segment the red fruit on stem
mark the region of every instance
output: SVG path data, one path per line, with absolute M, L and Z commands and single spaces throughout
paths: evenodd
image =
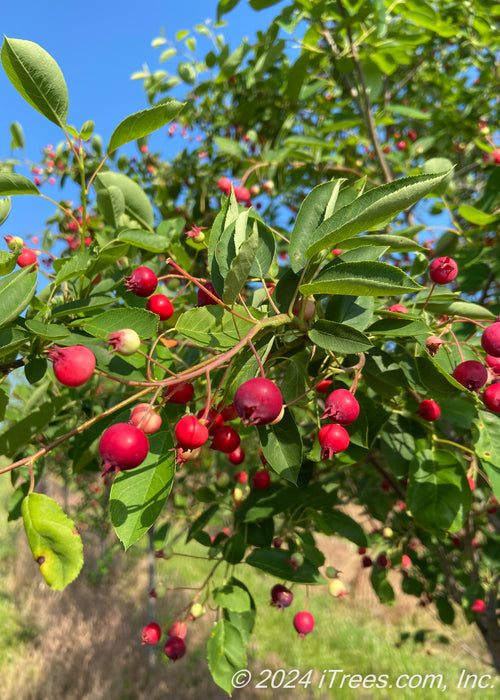
M 194 394 L 194 387 L 191 383 L 185 382 L 184 383 L 174 384 L 168 387 L 168 388 L 163 394 L 163 398 L 169 397 L 168 402 L 180 405 L 183 405 L 189 402 L 192 398 Z
M 485 612 L 486 610 L 486 602 L 480 599 L 475 599 L 471 606 L 471 611 L 475 613 L 481 614 Z
M 207 427 L 201 423 L 195 415 L 187 415 L 180 419 L 175 428 L 175 435 L 179 445 L 185 450 L 192 450 L 201 446 L 206 443 L 209 437 L 209 433 Z
M 488 374 L 486 367 L 478 361 L 473 360 L 469 360 L 460 363 L 455 368 L 452 374 L 453 378 L 469 390 L 474 391 L 482 387 L 487 382 Z
M 157 623 L 153 622 L 145 626 L 142 631 L 142 644 L 153 645 L 157 644 L 161 637 L 161 627 Z
M 224 177 L 219 178 L 217 185 L 218 189 L 220 189 L 224 194 L 229 195 L 231 191 L 231 188 L 232 184 L 229 178 L 222 176 Z
M 238 387 L 234 397 L 234 404 L 244 425 L 259 425 L 268 424 L 275 420 L 279 415 L 283 406 L 283 399 L 280 391 L 276 385 L 271 380 L 261 377 L 246 381 Z
M 146 434 L 151 434 L 156 432 L 160 429 L 162 421 L 160 416 L 150 404 L 146 403 L 142 403 L 135 406 L 132 411 L 130 416 L 129 423 L 139 428 Z
M 395 304 L 388 308 L 388 311 L 396 313 L 404 313 L 404 314 L 408 313 L 408 311 L 407 307 L 401 304 Z
M 79 345 L 65 347 L 53 346 L 46 355 L 53 361 L 53 369 L 56 379 L 65 386 L 72 387 L 77 387 L 82 385 L 89 380 L 92 375 L 95 368 L 96 360 L 94 354 L 89 348 Z
M 370 568 L 373 564 L 373 562 L 370 556 L 366 555 L 362 557 L 361 564 L 363 568 Z
M 234 188 L 234 190 L 235 196 L 238 202 L 249 202 L 251 198 L 251 194 L 248 188 L 241 186 L 242 187 L 238 187 Z
M 224 425 L 224 419 L 220 412 L 219 414 L 218 409 L 212 408 L 208 411 L 205 421 L 205 423 L 209 429 L 209 433 L 212 437 L 217 430 Z M 200 409 L 197 414 L 197 417 L 201 419 L 204 413 L 204 409 Z
M 431 356 L 435 356 L 439 350 L 443 342 L 438 336 L 429 336 L 426 341 L 426 348 Z
M 269 472 L 265 470 L 259 470 L 253 474 L 252 481 L 253 487 L 258 490 L 265 490 L 270 486 L 271 478 Z
M 246 456 L 244 451 L 240 445 L 233 451 L 227 455 L 230 462 L 234 465 L 238 465 L 244 462 Z
M 432 422 L 438 419 L 440 415 L 440 408 L 436 401 L 432 400 L 422 400 L 419 405 L 417 413 L 420 417 L 427 421 Z
M 485 360 L 486 358 L 486 363 L 493 371 L 493 372 L 497 374 L 500 373 L 500 357 L 496 357 L 489 354 L 487 354 Z
M 486 407 L 491 411 L 495 413 L 500 413 L 500 383 L 496 383 L 488 386 L 485 390 L 483 394 L 483 401 Z
M 333 382 L 332 381 L 332 380 L 325 379 L 318 383 L 316 387 L 316 391 L 319 393 L 326 393 L 326 392 Z
M 175 661 L 183 657 L 186 651 L 186 645 L 183 638 L 176 636 L 168 638 L 165 644 L 164 651 L 165 655 L 171 660 Z
M 237 431 L 233 427 L 224 425 L 218 428 L 214 433 L 211 448 L 227 454 L 234 452 L 240 445 L 240 437 Z
M 481 337 L 481 344 L 486 353 L 491 356 L 498 358 L 500 358 L 500 322 L 496 322 L 485 329 Z
M 436 284 L 440 285 L 449 283 L 455 279 L 458 273 L 458 267 L 456 262 L 450 257 L 442 257 L 434 259 L 430 264 L 429 271 L 431 280 Z
M 163 294 L 156 294 L 149 298 L 146 305 L 146 309 L 156 314 L 160 317 L 160 320 L 167 320 L 174 314 L 174 308 L 170 300 Z
M 37 257 L 36 253 L 32 250 L 27 248 L 21 248 L 20 254 L 17 259 L 17 263 L 19 267 L 26 267 L 32 265 L 37 262 Z
M 216 292 L 214 286 L 211 282 L 207 282 L 203 285 L 206 289 L 198 288 L 197 297 L 197 306 L 200 307 L 208 305 L 217 305 L 218 302 L 215 300 L 220 298 Z M 207 290 L 217 298 L 215 299 L 213 298 L 204 290 Z
M 158 279 L 155 273 L 150 268 L 144 267 L 137 267 L 131 275 L 125 278 L 126 279 L 125 286 L 137 296 L 142 298 L 149 297 L 155 290 L 158 283 Z
M 229 422 L 238 418 L 239 418 L 238 412 L 237 412 L 236 408 L 233 403 L 232 403 L 221 409 L 221 414 L 225 421 Z
M 248 479 L 248 474 L 244 471 L 240 471 L 234 475 L 234 482 L 243 484 L 247 483 Z
M 149 442 L 144 432 L 135 426 L 128 423 L 116 423 L 105 430 L 101 437 L 99 444 L 99 451 L 104 464 L 103 475 L 114 468 L 116 472 L 131 469 L 137 467 L 145 460 L 149 450 Z
M 407 146 L 407 145 L 406 141 L 402 140 L 401 140 L 397 142 L 396 145 L 397 150 L 401 151 L 406 150 Z
M 346 389 L 340 388 L 330 393 L 326 399 L 325 404 L 325 411 L 321 419 L 329 418 L 333 421 L 342 425 L 346 425 L 352 423 L 358 418 L 360 409 L 359 403 L 352 393 Z
M 321 448 L 321 459 L 324 461 L 331 458 L 333 455 L 343 451 L 349 446 L 349 436 L 345 428 L 338 424 L 328 424 L 319 430 L 318 437 Z
M 302 611 L 297 613 L 294 617 L 293 624 L 295 629 L 298 633 L 301 638 L 303 638 L 313 630 L 315 624 L 313 615 L 306 611 Z
M 126 328 L 108 335 L 108 342 L 111 346 L 113 351 L 124 356 L 129 356 L 135 353 L 140 347 L 141 342 L 139 336 L 135 330 Z
M 280 584 L 276 584 L 271 590 L 271 605 L 279 608 L 283 610 L 291 605 L 293 601 L 293 593 L 288 589 L 284 586 Z
M 170 627 L 168 631 L 168 637 L 179 637 L 182 639 L 184 639 L 187 633 L 187 628 L 185 624 L 179 621 L 175 621 Z

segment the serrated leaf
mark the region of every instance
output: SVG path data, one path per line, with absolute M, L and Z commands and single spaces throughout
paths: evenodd
M 202 346 L 206 346 L 215 349 L 226 349 L 234 347 L 239 340 L 250 330 L 253 324 L 236 317 L 219 305 L 210 305 L 188 310 L 179 317 L 176 324 L 176 330 L 183 336 Z M 235 304 L 234 310 L 245 314 L 245 308 Z
M 40 195 L 39 191 L 32 181 L 20 174 L 8 172 L 0 172 L 0 195 L 20 195 L 29 194 Z
M 37 275 L 28 268 L 24 268 L 8 275 L 0 279 L 0 327 L 6 326 L 20 314 L 29 304 L 35 293 L 37 285 Z
M 322 319 L 315 322 L 314 326 L 309 330 L 308 335 L 311 342 L 323 348 L 339 354 L 348 354 L 364 352 L 373 345 L 367 336 L 351 326 Z
M 143 536 L 153 525 L 163 509 L 172 487 L 175 471 L 175 452 L 171 432 L 164 430 L 160 430 L 149 437 L 149 451 L 145 461 L 136 468 L 119 473 L 113 483 L 110 495 L 110 517 L 116 533 L 126 550 Z
M 62 590 L 77 577 L 83 564 L 83 548 L 80 536 L 76 530 L 74 522 L 68 518 L 61 508 L 54 500 L 43 494 L 31 493 L 22 501 L 22 517 L 30 548 L 43 576 L 50 587 L 55 590 Z
M 221 619 L 214 625 L 207 643 L 207 660 L 210 671 L 215 682 L 226 692 L 231 695 L 234 687 L 232 683 L 233 675 L 238 671 L 246 668 L 247 662 L 245 643 L 238 629 L 228 620 Z
M 70 332 L 64 327 L 59 325 L 43 323 L 34 319 L 30 319 L 25 322 L 26 327 L 33 333 L 39 337 L 51 340 L 55 340 L 69 336 Z
M 74 254 L 67 258 L 61 258 L 54 261 L 53 265 L 56 272 L 55 284 L 58 285 L 67 280 L 72 279 L 82 274 L 84 274 L 89 266 L 91 256 L 89 251 L 85 249 L 85 251 Z
M 310 244 L 306 251 L 306 256 L 310 257 L 321 250 L 334 246 L 368 229 L 376 226 L 394 217 L 399 213 L 422 199 L 450 174 L 446 173 L 412 176 L 399 179 L 387 184 L 376 187 L 363 194 L 350 204 L 338 210 L 321 224 L 309 238 Z
M 137 308 L 120 308 L 110 310 L 93 317 L 82 324 L 86 332 L 94 336 L 105 340 L 109 334 L 125 328 L 130 328 L 136 331 L 140 337 L 145 338 L 156 337 L 158 329 L 159 318 L 158 315 L 146 310 Z
M 16 89 L 29 104 L 51 121 L 62 127 L 66 124 L 68 114 L 69 102 L 68 92 L 64 77 L 57 63 L 42 47 L 30 41 L 10 38 L 5 37 L 1 52 L 1 61 L 8 78 Z
M 304 295 L 315 294 L 345 294 L 355 296 L 388 296 L 417 291 L 423 288 L 411 278 L 402 270 L 389 264 L 377 261 L 369 261 L 365 262 L 336 262 L 332 265 L 326 266 L 311 282 L 300 286 L 300 290 Z
M 115 229 L 119 227 L 120 219 L 125 212 L 125 199 L 122 191 L 118 186 L 111 185 L 107 188 L 97 190 L 96 195 L 96 204 L 105 221 Z
M 296 484 L 302 461 L 302 439 L 290 409 L 286 408 L 282 420 L 274 425 L 257 426 L 263 454 L 269 464 L 274 471 L 291 483 Z
M 185 104 L 178 101 L 172 98 L 169 98 L 160 104 L 133 114 L 127 117 L 116 127 L 111 136 L 107 149 L 109 153 L 114 151 L 121 146 L 134 140 L 139 139 L 150 134 L 164 126 L 177 116 Z
M 249 238 L 244 241 L 240 247 L 237 255 L 232 262 L 229 270 L 226 275 L 224 285 L 223 300 L 226 304 L 231 305 L 235 302 L 244 287 L 255 260 L 259 241 L 258 229 L 255 227 L 253 232 Z

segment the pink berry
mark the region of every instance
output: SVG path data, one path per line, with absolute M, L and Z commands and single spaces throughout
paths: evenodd
M 429 267 L 429 272 L 431 280 L 436 284 L 441 285 L 446 284 L 454 280 L 458 273 L 458 267 L 455 261 L 449 257 L 441 257 L 433 260 Z
M 153 645 L 157 644 L 161 637 L 161 627 L 157 623 L 153 622 L 145 626 L 142 631 L 142 644 Z
M 495 357 L 491 355 L 487 354 L 485 360 L 486 358 L 486 364 L 492 369 L 495 374 L 499 374 L 500 372 L 500 357 Z
M 146 305 L 146 309 L 156 314 L 160 317 L 160 320 L 167 320 L 174 314 L 174 308 L 168 297 L 163 294 L 156 294 L 150 297 L 149 297 Z
M 135 406 L 132 411 L 129 421 L 130 424 L 139 428 L 146 434 L 151 434 L 156 432 L 160 429 L 162 421 L 161 417 L 159 415 L 149 403 L 142 403 Z
M 244 471 L 240 471 L 236 473 L 234 477 L 234 481 L 237 483 L 243 484 L 247 483 L 248 479 L 248 474 Z
M 500 357 L 500 322 L 497 321 L 485 329 L 481 337 L 481 343 L 483 348 L 488 355 L 495 357 Z
M 484 613 L 486 610 L 486 604 L 483 600 L 479 599 L 475 599 L 470 608 L 472 612 L 480 614 Z
M 140 347 L 141 342 L 138 334 L 132 329 L 123 329 L 113 333 L 108 336 L 108 342 L 112 347 L 112 351 L 124 356 L 129 356 L 135 353 Z
M 175 428 L 175 435 L 179 445 L 184 450 L 193 450 L 201 446 L 206 443 L 209 437 L 209 433 L 207 427 L 201 423 L 195 415 L 187 415 L 179 420 Z
M 26 267 L 32 265 L 37 262 L 37 257 L 36 253 L 32 250 L 27 248 L 21 248 L 20 254 L 17 259 L 17 264 L 21 267 Z
M 402 313 L 406 314 L 408 311 L 407 307 L 401 304 L 395 304 L 390 307 L 387 309 L 391 312 L 403 314 Z
M 65 386 L 72 387 L 77 387 L 82 385 L 89 380 L 92 375 L 95 368 L 96 360 L 94 354 L 89 348 L 79 345 L 67 347 L 66 348 L 55 346 L 48 351 L 47 355 L 53 362 L 53 369 L 56 379 Z
M 251 197 L 251 194 L 248 188 L 241 186 L 242 187 L 238 187 L 234 188 L 234 190 L 235 196 L 238 202 L 249 202 Z
M 213 285 L 212 282 L 207 282 L 202 286 L 217 298 L 215 299 L 213 298 L 203 289 L 199 288 L 197 294 L 197 306 L 200 307 L 208 305 L 217 305 L 218 302 L 215 300 L 220 298 L 217 294 Z
M 168 637 L 179 637 L 182 639 L 184 639 L 187 633 L 187 628 L 185 624 L 179 621 L 175 621 L 170 627 L 168 631 Z
M 231 191 L 231 188 L 232 184 L 229 178 L 222 176 L 224 177 L 219 178 L 217 185 L 218 189 L 220 189 L 224 194 L 229 195 Z
M 435 356 L 439 350 L 443 342 L 438 336 L 429 336 L 426 341 L 426 348 L 431 356 Z
M 169 638 L 168 638 L 165 644 L 164 651 L 165 655 L 171 660 L 175 661 L 183 657 L 186 651 L 186 645 L 184 641 L 185 640 L 178 636 L 174 636 Z
M 269 472 L 265 470 L 259 470 L 253 474 L 252 481 L 253 487 L 258 490 L 265 490 L 270 486 L 271 478 Z
M 420 417 L 427 421 L 432 422 L 438 419 L 440 415 L 440 408 L 436 401 L 432 400 L 424 400 L 420 402 L 417 413 Z
M 101 437 L 99 444 L 99 450 L 104 466 L 103 475 L 112 469 L 117 472 L 131 469 L 137 467 L 146 459 L 149 448 L 149 442 L 144 432 L 133 425 L 126 423 L 116 423 L 105 430 Z
M 321 460 L 331 459 L 333 455 L 343 451 L 349 446 L 349 436 L 345 428 L 338 424 L 328 424 L 321 428 L 318 434 L 318 438 L 321 448 Z
M 150 296 L 156 289 L 158 282 L 157 276 L 150 268 L 144 267 L 137 267 L 131 275 L 125 278 L 126 279 L 125 286 L 137 296 L 144 298 Z
M 284 609 L 288 607 L 292 604 L 293 600 L 293 593 L 288 589 L 284 586 L 280 584 L 276 584 L 271 590 L 271 605 L 279 608 Z
M 306 611 L 302 611 L 297 613 L 294 617 L 293 624 L 300 637 L 303 638 L 313 630 L 314 626 L 314 618 L 312 614 Z
M 186 404 L 193 398 L 194 392 L 194 387 L 191 383 L 185 382 L 184 383 L 174 384 L 168 387 L 168 388 L 163 394 L 163 398 L 168 398 L 168 402 L 180 405 Z
M 227 455 L 229 460 L 233 465 L 237 465 L 241 464 L 245 460 L 245 456 L 246 456 L 244 451 L 240 445 L 233 451 Z
M 353 422 L 358 418 L 360 409 L 359 403 L 352 393 L 346 389 L 340 388 L 330 393 L 326 399 L 325 404 L 325 410 L 322 419 L 329 418 L 334 422 L 343 425 L 347 425 Z
M 275 420 L 280 414 L 283 407 L 283 399 L 280 391 L 276 385 L 271 380 L 261 377 L 246 381 L 238 387 L 234 397 L 234 404 L 244 425 L 259 425 L 268 424 Z
M 483 401 L 486 407 L 491 411 L 495 413 L 500 413 L 500 384 L 496 383 L 488 386 L 485 390 L 483 394 Z
M 407 146 L 407 145 L 406 141 L 402 140 L 401 140 L 397 142 L 396 145 L 397 150 L 402 151 L 406 150 Z
M 218 428 L 217 429 L 214 434 L 211 446 L 214 449 L 227 454 L 234 452 L 240 445 L 240 437 L 237 431 L 233 427 L 224 425 Z
M 487 382 L 488 374 L 486 367 L 480 362 L 473 360 L 468 360 L 457 365 L 452 374 L 453 378 L 469 390 L 474 391 L 482 387 Z

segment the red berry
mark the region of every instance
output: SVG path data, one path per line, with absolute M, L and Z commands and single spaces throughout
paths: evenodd
M 161 628 L 157 623 L 153 622 L 145 626 L 142 631 L 142 644 L 153 645 L 157 644 L 161 637 Z
M 195 415 L 187 415 L 180 419 L 175 428 L 175 435 L 180 447 L 186 450 L 192 450 L 205 444 L 209 437 L 209 433 L 207 427 L 201 423 Z
M 349 446 L 349 436 L 346 430 L 341 425 L 335 424 L 328 424 L 321 428 L 318 434 L 319 442 L 321 446 L 321 459 L 323 460 L 330 459 L 333 455 L 343 451 Z
M 306 611 L 296 613 L 293 621 L 293 624 L 300 637 L 304 638 L 308 634 L 313 630 L 314 626 L 314 618 L 312 614 Z
M 21 267 L 26 267 L 32 265 L 37 262 L 37 257 L 36 253 L 32 250 L 27 248 L 21 248 L 20 254 L 17 259 L 17 264 Z
M 234 477 L 234 481 L 242 484 L 247 483 L 248 479 L 248 474 L 244 471 L 239 471 Z
M 401 151 L 406 150 L 407 146 L 406 141 L 402 140 L 401 140 L 396 143 L 396 148 Z
M 144 267 L 137 267 L 131 275 L 125 278 L 126 279 L 125 286 L 137 296 L 144 298 L 150 296 L 156 289 L 158 282 L 157 276 L 150 268 Z
M 178 636 L 175 636 L 168 638 L 165 644 L 164 651 L 165 655 L 170 659 L 174 661 L 179 659 L 184 656 L 186 649 L 186 645 L 184 641 L 185 640 Z
M 179 621 L 175 621 L 170 627 L 168 631 L 168 637 L 179 637 L 182 639 L 184 639 L 187 633 L 187 628 L 185 624 Z
M 355 421 L 358 417 L 360 409 L 358 401 L 351 392 L 346 389 L 340 388 L 330 393 L 325 402 L 325 412 L 321 419 L 329 418 L 333 421 L 342 425 L 346 425 Z
M 246 456 L 244 451 L 240 445 L 233 451 L 227 455 L 230 462 L 234 465 L 238 465 L 244 462 Z
M 217 181 L 217 186 L 224 194 L 229 195 L 231 191 L 232 184 L 229 178 L 223 176 L 223 177 L 219 178 L 218 183 Z
M 469 360 L 460 363 L 453 371 L 452 376 L 461 384 L 468 389 L 472 391 L 479 389 L 487 382 L 488 374 L 486 367 L 480 362 L 473 360 Z
M 404 313 L 404 314 L 408 313 L 408 311 L 407 307 L 401 304 L 395 304 L 390 307 L 387 309 L 391 312 L 398 313 Z
M 104 474 L 113 469 L 117 472 L 131 469 L 140 465 L 146 458 L 149 448 L 149 442 L 144 432 L 133 425 L 126 423 L 116 423 L 105 430 L 101 437 L 99 444 L 99 451 L 104 464 Z
M 431 356 L 435 356 L 439 350 L 443 342 L 438 336 L 429 336 L 426 341 L 426 348 Z
M 184 383 L 174 384 L 168 387 L 168 389 L 163 393 L 163 397 L 168 398 L 168 402 L 180 405 L 183 405 L 189 402 L 192 398 L 194 394 L 194 387 L 191 383 L 185 382 Z
M 496 383 L 488 386 L 485 390 L 483 394 L 483 400 L 486 407 L 491 411 L 495 413 L 500 413 L 500 383 Z
M 174 308 L 171 302 L 168 297 L 162 294 L 156 294 L 149 298 L 146 305 L 146 309 L 156 314 L 160 317 L 160 320 L 166 320 L 170 318 L 174 312 Z
M 427 421 L 432 422 L 438 419 L 440 415 L 440 408 L 436 401 L 430 400 L 424 400 L 420 402 L 417 413 L 420 417 Z
M 366 555 L 362 557 L 361 564 L 363 568 L 369 568 L 372 566 L 373 562 L 370 556 Z
M 258 490 L 265 490 L 270 486 L 271 478 L 269 472 L 265 470 L 259 470 L 252 476 L 252 483 L 254 488 Z
M 236 408 L 233 403 L 226 405 L 221 411 L 221 414 L 225 421 L 229 422 L 238 418 L 239 418 L 238 412 L 237 412 Z
M 144 433 L 149 434 L 155 433 L 160 429 L 162 421 L 161 417 L 159 415 L 151 405 L 147 403 L 142 403 L 135 406 L 132 411 L 129 421 L 130 424 L 141 429 Z
M 293 593 L 288 589 L 284 586 L 280 584 L 276 584 L 271 590 L 271 605 L 283 609 L 289 607 L 293 601 Z
M 485 612 L 486 610 L 486 604 L 483 600 L 479 599 L 475 599 L 471 606 L 471 611 L 475 613 L 481 614 Z
M 498 358 L 500 357 L 500 322 L 496 322 L 485 329 L 481 337 L 481 343 L 483 348 L 488 355 Z
M 433 260 L 430 265 L 429 270 L 430 278 L 434 283 L 439 285 L 446 284 L 452 281 L 456 278 L 458 271 L 458 267 L 455 261 L 449 257 L 441 257 Z
M 332 383 L 333 383 L 332 380 L 325 379 L 318 383 L 316 387 L 316 391 L 319 393 L 326 393 L 326 392 Z
M 88 347 L 78 345 L 63 348 L 56 345 L 48 351 L 47 355 L 53 362 L 53 369 L 56 379 L 65 386 L 72 387 L 80 386 L 89 380 L 93 373 L 95 367 L 96 361 L 94 354 Z
M 214 286 L 211 282 L 207 282 L 202 286 L 217 298 L 215 299 L 210 296 L 204 289 L 198 288 L 197 297 L 197 306 L 200 307 L 208 305 L 218 305 L 216 299 L 220 299 L 220 298 L 216 292 Z
M 214 434 L 211 446 L 214 449 L 224 453 L 231 453 L 239 447 L 240 443 L 240 437 L 237 431 L 233 427 L 224 425 L 218 428 L 217 429 Z
M 270 380 L 262 377 L 258 377 L 247 381 L 240 385 L 235 394 L 234 399 L 234 404 L 244 425 L 259 425 L 268 424 L 275 420 L 279 415 L 283 406 L 283 399 L 280 391 L 276 385 Z
M 234 188 L 235 197 L 238 202 L 246 202 L 250 201 L 251 195 L 249 189 L 243 186 L 239 187 Z
M 218 409 L 212 408 L 208 411 L 205 421 L 205 423 L 209 429 L 209 433 L 212 437 L 217 430 L 224 425 L 224 419 L 220 412 L 219 414 Z M 201 419 L 205 410 L 201 408 L 197 414 L 197 417 Z
M 500 373 L 500 357 L 497 357 L 487 354 L 485 359 L 487 364 L 493 371 L 496 374 Z

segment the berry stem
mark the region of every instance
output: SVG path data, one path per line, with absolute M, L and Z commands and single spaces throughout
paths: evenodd
M 449 326 L 448 331 L 453 338 L 454 341 L 457 347 L 457 350 L 459 354 L 461 362 L 464 362 L 464 358 L 461 349 L 460 345 L 456 336 L 452 330 Z
M 434 435 L 432 435 L 432 438 L 433 442 L 448 444 L 460 449 L 473 455 L 475 455 L 475 451 L 465 446 L 455 442 L 445 439 L 438 438 Z
M 436 285 L 436 283 L 433 283 L 428 296 L 422 308 L 421 312 L 422 314 L 425 310 L 432 295 Z

